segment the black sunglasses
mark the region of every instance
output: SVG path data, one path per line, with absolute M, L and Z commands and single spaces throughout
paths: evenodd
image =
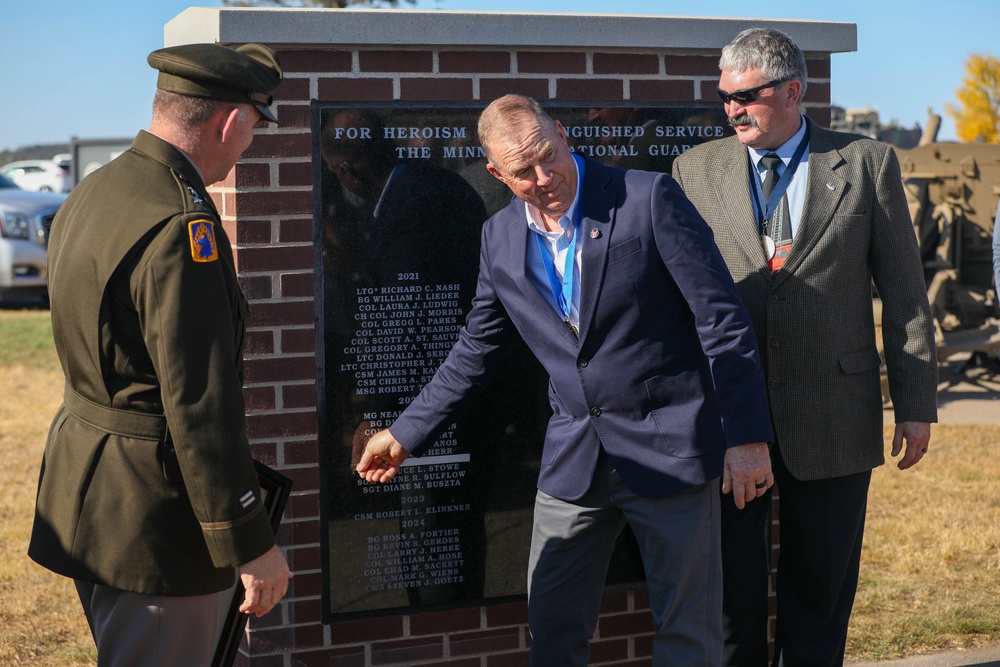
M 734 101 L 742 105 L 748 105 L 756 101 L 760 92 L 768 88 L 772 88 L 789 81 L 795 77 L 788 77 L 771 81 L 756 87 L 728 93 L 720 88 L 717 88 L 717 93 L 724 103 L 728 104 Z

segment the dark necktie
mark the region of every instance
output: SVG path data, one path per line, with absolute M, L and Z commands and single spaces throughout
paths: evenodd
M 781 158 L 776 153 L 768 153 L 760 159 L 761 163 L 766 167 L 766 173 L 762 188 L 765 201 L 769 198 L 775 186 L 779 179 L 778 166 L 782 164 Z
M 772 215 L 772 219 L 764 222 L 764 232 L 773 238 L 776 245 L 787 244 L 791 242 L 790 218 L 786 191 L 782 197 L 780 205 Z M 781 159 L 776 153 L 768 153 L 762 157 L 760 161 L 765 167 L 766 171 L 762 189 L 765 201 L 769 198 L 779 179 L 778 167 L 783 164 Z
M 771 237 L 764 242 L 765 256 L 773 273 L 782 267 L 791 247 L 792 240 L 791 235 L 787 193 L 781 196 L 781 201 L 769 220 L 763 221 L 761 232 L 763 237 Z M 774 153 L 768 153 L 760 159 L 766 170 L 765 177 L 762 187 L 763 196 L 766 202 L 772 193 L 779 179 L 778 168 L 782 163 L 781 157 Z

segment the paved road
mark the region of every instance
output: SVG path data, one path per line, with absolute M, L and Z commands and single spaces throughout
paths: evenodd
M 958 372 L 961 366 L 961 359 L 945 367 L 941 366 L 938 403 L 939 407 L 939 422 L 945 424 L 969 424 L 1000 423 L 1000 375 L 994 376 L 982 369 L 972 369 L 965 373 Z
M 878 662 L 845 663 L 847 667 L 1000 667 L 1000 645 L 995 645 L 974 650 L 955 650 Z

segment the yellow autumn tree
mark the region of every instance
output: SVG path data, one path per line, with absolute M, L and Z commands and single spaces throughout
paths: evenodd
M 945 111 L 955 120 L 956 133 L 960 141 L 967 142 L 979 141 L 989 143 L 1000 143 L 1000 60 L 988 54 L 972 54 L 966 62 L 966 75 L 963 80 L 963 86 L 956 91 L 958 105 L 948 104 Z

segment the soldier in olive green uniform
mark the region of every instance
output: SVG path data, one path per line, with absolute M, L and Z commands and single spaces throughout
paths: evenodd
M 130 150 L 84 180 L 73 190 L 53 224 L 49 250 L 49 284 L 54 339 L 66 379 L 64 402 L 53 420 L 43 460 L 29 556 L 42 565 L 75 581 L 96 641 L 100 665 L 208 665 L 213 653 L 220 592 L 232 586 L 237 568 L 248 592 L 240 610 L 262 616 L 282 598 L 291 575 L 276 542 L 263 504 L 246 436 L 242 382 L 242 350 L 247 304 L 238 284 L 231 247 L 205 185 L 224 179 L 253 138 L 253 127 L 260 119 L 275 120 L 267 105 L 283 74 L 273 51 L 252 43 L 235 49 L 210 43 L 160 49 L 147 59 L 160 72 L 150 132 L 140 132 Z

